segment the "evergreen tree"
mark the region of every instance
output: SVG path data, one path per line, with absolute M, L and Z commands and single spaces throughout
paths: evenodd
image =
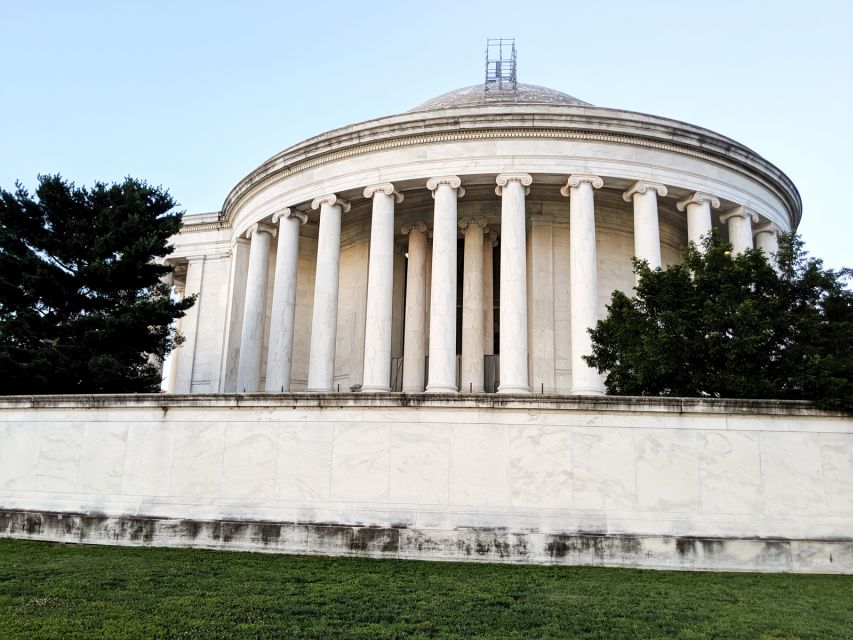
M 194 303 L 193 298 L 177 302 L 170 298 L 170 287 L 160 280 L 172 270 L 156 261 L 172 252 L 167 239 L 180 230 L 182 213 L 175 211 L 176 203 L 166 191 L 127 177 L 121 184 L 96 183 L 91 189 L 77 187 L 58 176 L 40 176 L 34 199 L 19 183 L 14 193 L 0 190 L 0 377 L 2 394 L 147 392 L 160 390 L 160 372 L 152 358 L 163 359 L 180 340 L 171 325 Z
M 691 245 L 682 264 L 652 270 L 644 261 L 634 261 L 638 280 L 634 297 L 614 291 L 606 317 L 592 331 L 592 354 L 584 359 L 606 377 L 607 393 L 623 395 L 650 395 L 813 400 L 821 407 L 853 410 L 853 293 L 844 286 L 852 270 L 825 270 L 821 261 L 808 256 L 799 238 L 791 236 L 782 240 L 775 267 L 759 249 L 732 256 L 731 246 L 713 235 L 704 242 L 704 252 Z

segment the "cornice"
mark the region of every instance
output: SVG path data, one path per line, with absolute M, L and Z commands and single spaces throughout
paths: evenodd
M 799 221 L 802 206 L 799 194 L 792 181 L 774 165 L 738 142 L 697 126 L 660 117 L 613 109 L 578 107 L 536 109 L 528 106 L 498 111 L 491 109 L 462 109 L 452 117 L 431 112 L 390 116 L 330 131 L 293 146 L 269 159 L 235 186 L 223 204 L 221 217 L 229 221 L 238 205 L 251 193 L 281 179 L 321 164 L 381 150 L 437 143 L 484 139 L 531 138 L 583 140 L 629 144 L 674 152 L 709 161 L 747 175 L 777 194 L 787 205 L 794 227 Z M 502 126 L 501 119 L 509 123 Z

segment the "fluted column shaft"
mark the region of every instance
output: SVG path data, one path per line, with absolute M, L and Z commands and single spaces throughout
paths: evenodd
M 276 264 L 271 307 L 271 319 L 265 385 L 266 392 L 285 392 L 290 390 L 293 353 L 297 276 L 298 251 L 300 228 L 307 220 L 306 214 L 287 208 L 274 215 L 272 221 L 279 224 Z
M 249 261 L 247 275 L 247 283 L 243 317 L 237 380 L 237 392 L 257 392 L 260 388 L 260 380 L 266 298 L 268 279 L 269 256 L 272 237 L 275 233 L 274 229 L 265 225 L 255 224 L 248 230 L 247 235 L 250 239 Z
M 532 181 L 531 175 L 522 173 L 497 175 L 496 193 L 501 196 L 500 329 L 500 381 L 498 393 L 529 393 L 527 317 L 527 268 L 526 217 L 525 196 Z
M 363 191 L 366 198 L 373 198 L 368 276 L 363 377 L 362 391 L 390 392 L 391 343 L 392 321 L 394 251 L 394 221 L 395 203 L 401 202 L 403 197 L 389 182 L 368 187 Z
M 716 197 L 699 192 L 695 192 L 678 201 L 677 206 L 678 211 L 686 211 L 688 231 L 688 242 L 694 243 L 699 250 L 703 251 L 703 239 L 711 233 L 712 229 L 711 208 L 719 208 L 720 202 Z
M 594 188 L 602 188 L 603 182 L 599 176 L 572 175 L 561 192 L 570 197 L 570 304 L 571 328 L 572 394 L 601 394 L 604 390 L 601 376 L 583 360 L 583 356 L 591 355 L 591 337 L 587 331 L 596 325 L 598 317 L 597 269 L 594 195 Z
M 761 249 L 774 267 L 778 270 L 775 257 L 779 250 L 778 237 L 779 229 L 774 223 L 766 223 L 753 228 L 754 240 L 756 249 Z
M 402 228 L 402 232 L 408 235 L 408 257 L 406 283 L 405 316 L 403 358 L 403 377 L 402 390 L 406 393 L 418 393 L 424 391 L 426 344 L 427 228 L 424 223 L 419 222 Z
M 462 350 L 460 368 L 460 387 L 463 392 L 482 393 L 484 388 L 483 332 L 484 328 L 483 317 L 484 313 L 483 298 L 484 287 L 483 282 L 483 239 L 486 220 L 463 219 L 458 223 L 464 232 L 462 339 Z
M 331 391 L 333 389 L 337 322 L 341 220 L 342 212 L 349 211 L 350 204 L 333 194 L 315 199 L 312 203 L 312 209 L 320 208 L 320 215 L 312 322 L 307 390 L 315 392 Z
M 735 254 L 739 254 L 753 248 L 753 244 L 752 223 L 758 221 L 757 215 L 747 211 L 744 207 L 740 206 L 720 216 L 721 222 L 726 223 L 728 228 L 729 241 Z
M 433 226 L 433 254 L 431 278 L 429 352 L 429 377 L 426 392 L 457 392 L 456 375 L 456 300 L 457 278 L 457 198 L 464 194 L 460 180 L 456 175 L 429 179 L 426 187 L 431 190 L 435 200 Z
M 634 254 L 636 258 L 646 261 L 651 269 L 662 267 L 658 208 L 657 197 L 667 196 L 667 189 L 663 184 L 641 181 L 637 181 L 623 195 L 623 199 L 628 202 L 633 202 L 634 218 Z
M 483 285 L 484 289 L 483 302 L 484 310 L 483 321 L 484 325 L 483 336 L 483 349 L 484 355 L 494 355 L 494 279 L 493 250 L 496 245 L 497 234 L 493 230 L 484 236 L 483 255 Z

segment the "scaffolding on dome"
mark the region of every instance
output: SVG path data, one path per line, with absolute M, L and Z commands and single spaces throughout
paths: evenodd
M 517 100 L 517 56 L 514 38 L 487 38 L 484 94 L 487 99 L 502 100 Z

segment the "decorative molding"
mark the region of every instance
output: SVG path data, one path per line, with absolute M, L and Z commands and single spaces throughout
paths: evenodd
M 392 183 L 388 182 L 389 183 L 383 183 L 367 186 L 363 192 L 364 197 L 369 199 L 379 192 L 389 196 L 393 195 L 396 203 L 398 204 L 403 201 L 404 197 L 395 187 Z
M 530 191 L 529 187 L 532 183 L 532 176 L 529 174 L 521 172 L 513 172 L 509 173 L 501 173 L 496 176 L 496 181 L 497 185 L 494 192 L 499 196 L 502 196 L 503 189 L 509 182 L 514 181 L 519 182 L 524 188 L 525 195 L 529 195 Z
M 410 232 L 415 231 L 423 233 L 428 233 L 428 226 L 425 222 L 421 221 L 410 223 L 401 227 L 401 233 L 404 235 L 408 235 Z
M 508 128 L 401 136 L 395 139 L 366 143 L 323 154 L 287 165 L 282 160 L 278 168 L 269 170 L 265 175 L 255 171 L 251 180 L 246 178 L 232 190 L 222 207 L 223 217 L 222 226 L 228 226 L 239 203 L 257 188 L 262 188 L 296 173 L 330 162 L 372 152 L 411 146 L 435 143 L 489 139 L 560 139 L 627 144 L 677 153 L 709 161 L 749 176 L 776 194 L 793 207 L 792 213 L 797 220 L 801 205 L 797 199 L 796 191 L 786 192 L 780 189 L 780 185 L 768 179 L 767 174 L 721 155 L 671 142 L 655 140 L 630 134 L 598 133 L 573 129 L 536 129 Z M 749 153 L 745 147 L 742 152 Z
M 464 230 L 471 226 L 477 225 L 483 229 L 485 234 L 487 227 L 488 223 L 488 219 L 484 217 L 465 217 L 458 220 L 458 225 L 460 229 Z
M 270 225 L 263 223 L 255 223 L 248 228 L 245 233 L 245 237 L 249 239 L 256 233 L 269 233 L 272 237 L 276 237 L 277 229 Z
M 313 209 L 318 209 L 322 207 L 322 205 L 333 206 L 339 206 L 344 214 L 352 209 L 349 202 L 337 196 L 338 195 L 333 193 L 315 198 L 312 202 L 311 207 Z
M 712 208 L 717 209 L 720 207 L 720 202 L 718 198 L 712 195 L 700 192 L 695 192 L 679 200 L 676 205 L 678 211 L 683 212 L 689 204 L 701 204 L 708 203 Z
M 426 188 L 432 192 L 433 200 L 435 197 L 435 193 L 439 186 L 446 185 L 456 190 L 457 199 L 463 197 L 465 193 L 465 189 L 461 187 L 461 180 L 458 176 L 452 175 L 450 176 L 442 176 L 429 178 L 426 184 Z
M 574 174 L 569 176 L 566 184 L 560 189 L 560 193 L 564 196 L 569 197 L 571 188 L 578 188 L 581 184 L 587 183 L 591 185 L 593 189 L 598 189 L 603 187 L 603 179 L 600 177 L 595 175 L 581 174 Z
M 645 194 L 650 190 L 657 193 L 658 196 L 665 197 L 668 193 L 666 186 L 660 183 L 644 181 L 637 181 L 623 193 L 623 199 L 627 202 L 632 202 L 634 194 Z
M 308 218 L 307 214 L 288 207 L 276 212 L 272 217 L 272 223 L 275 224 L 282 220 L 292 219 L 295 218 L 299 220 L 301 225 L 306 224 Z
M 495 231 L 488 229 L 488 234 L 484 236 L 484 240 L 487 239 L 491 241 L 493 247 L 496 247 L 498 244 L 498 235 Z
M 725 223 L 731 219 L 736 217 L 749 218 L 753 224 L 758 223 L 759 219 L 758 215 L 743 206 L 738 206 L 720 215 L 720 222 Z
M 778 237 L 781 233 L 780 227 L 774 223 L 768 222 L 752 227 L 753 238 L 759 234 L 764 233 L 769 233 L 774 234 Z

